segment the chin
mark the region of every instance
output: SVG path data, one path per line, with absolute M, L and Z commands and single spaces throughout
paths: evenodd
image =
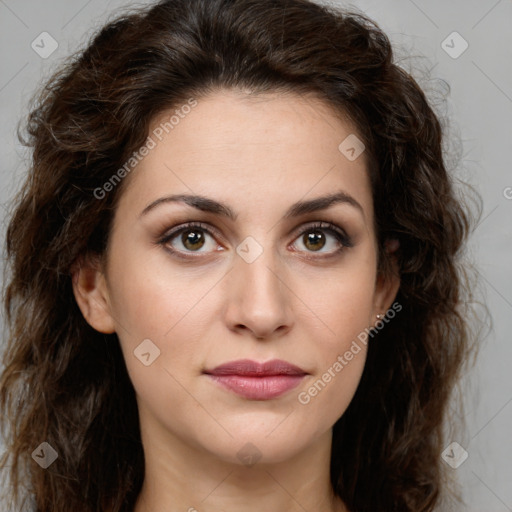
M 254 432 L 250 434 L 246 432 L 238 434 L 230 430 L 232 436 L 220 445 L 205 447 L 219 459 L 231 464 L 235 464 L 243 466 L 251 466 L 255 464 L 263 464 L 268 465 L 282 463 L 292 458 L 302 449 L 308 444 L 306 440 L 290 434 L 284 431 L 280 433 L 275 432 L 270 434 L 271 430 L 265 429 L 264 431 Z

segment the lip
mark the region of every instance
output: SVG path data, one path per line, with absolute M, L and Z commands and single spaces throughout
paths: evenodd
M 278 397 L 297 386 L 308 373 L 297 366 L 282 360 L 273 360 L 263 363 L 244 359 L 223 364 L 211 370 L 205 370 L 204 373 L 217 383 L 242 397 L 254 400 L 267 400 Z

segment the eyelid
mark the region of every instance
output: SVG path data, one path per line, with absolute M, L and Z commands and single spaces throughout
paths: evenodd
M 199 221 L 192 221 L 179 224 L 170 229 L 167 229 L 162 235 L 158 237 L 158 243 L 165 243 L 169 240 L 174 237 L 178 234 L 187 229 L 191 229 L 196 228 L 203 230 L 209 233 L 217 236 L 218 238 L 225 239 L 218 229 L 211 225 L 207 223 Z
M 323 231 L 331 232 L 341 246 L 338 250 L 327 253 L 319 253 L 316 257 L 314 252 L 308 253 L 310 257 L 325 258 L 337 254 L 344 249 L 353 247 L 352 238 L 340 227 L 335 222 L 329 221 L 317 221 L 307 222 L 291 232 L 294 234 L 293 242 L 304 233 L 316 229 Z M 162 235 L 158 237 L 157 244 L 165 245 L 172 239 L 185 230 L 197 228 L 217 237 L 225 241 L 225 237 L 211 224 L 199 221 L 190 221 L 179 224 L 168 230 Z M 195 252 L 193 251 L 185 252 L 171 248 L 167 248 L 173 253 L 185 259 L 196 258 L 201 257 L 208 253 Z
M 353 245 L 351 237 L 347 234 L 345 230 L 338 226 L 335 222 L 327 221 L 314 221 L 301 227 L 297 235 L 298 236 L 302 235 L 306 231 L 317 229 L 322 231 L 333 232 L 340 237 L 344 247 L 352 247 Z

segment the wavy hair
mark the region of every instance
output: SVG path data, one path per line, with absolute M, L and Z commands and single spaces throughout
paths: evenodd
M 443 157 L 444 128 L 415 78 L 395 63 L 391 43 L 378 25 L 361 12 L 319 5 L 308 0 L 169 0 L 119 15 L 96 33 L 87 47 L 66 60 L 33 100 L 22 140 L 31 150 L 30 170 L 14 201 L 6 236 L 6 272 L 4 298 L 8 335 L 0 384 L 1 424 L 7 448 L 0 465 L 10 475 L 9 497 L 18 505 L 22 486 L 37 512 L 131 512 L 144 479 L 144 462 L 135 397 L 116 334 L 100 334 L 86 323 L 73 296 L 71 274 L 74 263 L 86 254 L 105 255 L 115 205 L 123 191 L 123 183 L 100 199 L 94 194 L 147 139 L 150 123 L 156 116 L 192 97 L 200 98 L 225 87 L 260 93 L 271 92 L 314 93 L 336 112 L 350 117 L 365 145 L 374 204 L 379 273 L 386 275 L 393 270 L 384 247 L 387 239 L 397 238 L 401 244 L 396 253 L 401 283 L 396 299 L 403 310 L 370 340 L 364 373 L 351 404 L 334 426 L 331 460 L 331 487 L 352 512 L 396 511 L 425 512 L 436 509 L 449 482 L 440 455 L 444 447 L 443 428 L 453 391 L 472 352 L 472 336 L 464 307 L 471 297 L 463 248 L 472 226 L 472 213 L 466 200 L 458 194 Z M 58 459 L 44 471 L 30 456 L 44 440 L 58 452 Z

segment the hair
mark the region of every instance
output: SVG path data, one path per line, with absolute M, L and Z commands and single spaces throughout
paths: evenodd
M 379 275 L 387 276 L 393 269 L 384 245 L 389 238 L 401 243 L 395 254 L 401 283 L 396 299 L 403 309 L 371 338 L 361 382 L 348 408 L 334 425 L 330 472 L 332 488 L 351 511 L 431 511 L 439 504 L 449 479 L 440 455 L 444 447 L 443 430 L 452 393 L 472 353 L 471 332 L 464 308 L 471 294 L 463 248 L 472 226 L 472 212 L 449 176 L 443 154 L 444 128 L 414 77 L 394 63 L 392 44 L 377 24 L 361 12 L 321 5 L 305 0 L 169 0 L 123 13 L 99 30 L 86 48 L 69 57 L 35 97 L 20 140 L 31 149 L 30 170 L 13 204 L 6 236 L 6 272 L 4 302 L 8 331 L 0 389 L 1 424 L 7 447 L 0 468 L 9 469 L 10 497 L 18 505 L 22 486 L 38 512 L 98 511 L 131 512 L 144 479 L 144 460 L 135 395 L 116 334 L 101 334 L 87 324 L 73 296 L 72 271 L 77 261 L 87 255 L 105 256 L 114 211 L 125 182 L 98 198 L 94 191 L 103 186 L 146 140 L 151 121 L 169 109 L 224 89 L 244 90 L 255 94 L 277 92 L 316 95 L 335 112 L 348 116 L 364 143 L 374 204 Z M 58 459 L 43 471 L 30 456 L 44 440 L 58 452 Z

